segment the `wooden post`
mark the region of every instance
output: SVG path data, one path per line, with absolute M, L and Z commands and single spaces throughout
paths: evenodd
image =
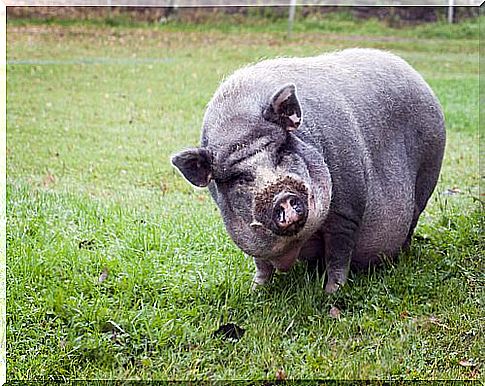
M 296 7 L 296 0 L 290 0 L 289 12 L 288 27 L 288 32 L 287 37 L 290 38 L 291 38 L 292 31 L 294 22 Z
M 448 23 L 451 24 L 453 23 L 453 14 L 454 10 L 453 8 L 454 4 L 454 0 L 449 0 L 448 15 Z

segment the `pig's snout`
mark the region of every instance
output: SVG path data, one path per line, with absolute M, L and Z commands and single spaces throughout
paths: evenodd
M 295 235 L 303 229 L 306 223 L 308 216 L 308 190 L 303 181 L 298 180 L 289 176 L 283 178 L 268 185 L 255 195 L 255 200 L 253 229 L 257 226 L 262 226 L 277 235 L 282 236 L 291 236 Z
M 302 229 L 306 221 L 308 214 L 308 208 L 306 203 L 299 197 L 295 194 L 291 193 L 282 193 L 275 197 L 272 213 L 272 220 L 277 229 L 284 234 L 294 234 Z

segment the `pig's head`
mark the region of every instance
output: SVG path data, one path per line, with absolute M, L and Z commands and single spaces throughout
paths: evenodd
M 172 162 L 189 182 L 198 187 L 208 187 L 220 209 L 227 230 L 237 245 L 248 254 L 258 258 L 271 260 L 276 269 L 287 270 L 292 266 L 303 243 L 319 229 L 329 209 L 331 190 L 330 174 L 321 154 L 312 146 L 299 139 L 294 133 L 302 123 L 302 114 L 294 84 L 283 87 L 266 99 L 262 98 L 257 105 L 250 108 L 251 113 L 244 113 L 244 102 L 238 106 L 224 106 L 224 100 L 213 99 L 205 115 L 202 147 L 184 150 L 172 157 Z

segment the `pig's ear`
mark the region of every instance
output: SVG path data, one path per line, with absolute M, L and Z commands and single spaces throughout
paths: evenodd
M 300 104 L 296 95 L 296 89 L 294 83 L 286 85 L 273 95 L 268 107 L 263 111 L 263 115 L 266 120 L 276 123 L 290 131 L 294 130 L 300 126 L 302 120 Z
M 212 158 L 210 153 L 207 149 L 201 148 L 194 148 L 182 151 L 172 156 L 171 160 L 172 164 L 176 167 L 189 182 L 194 185 L 200 187 L 206 187 L 211 179 L 211 160 Z

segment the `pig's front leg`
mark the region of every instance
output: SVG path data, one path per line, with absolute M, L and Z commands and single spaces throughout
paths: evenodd
M 346 237 L 342 235 L 330 235 L 325 238 L 325 260 L 327 276 L 327 282 L 324 291 L 330 294 L 336 292 L 340 287 L 344 285 L 347 279 L 352 255 L 353 248 L 344 244 L 349 243 Z
M 355 246 L 355 240 L 358 228 L 359 220 L 353 216 L 337 214 L 333 214 L 329 224 L 334 224 L 324 232 L 325 256 L 325 261 L 327 276 L 327 281 L 325 289 L 326 293 L 335 293 L 340 287 L 344 285 L 347 279 L 351 261 Z
M 269 261 L 261 259 L 254 258 L 254 262 L 256 266 L 256 272 L 253 279 L 253 284 L 252 288 L 254 289 L 261 285 L 266 284 L 271 278 L 273 274 L 275 269 L 273 265 Z

